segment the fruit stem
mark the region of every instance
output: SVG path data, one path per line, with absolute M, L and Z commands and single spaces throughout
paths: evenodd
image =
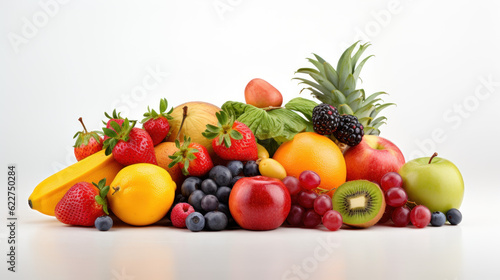
M 184 106 L 183 109 L 183 116 L 178 132 L 176 136 L 176 139 L 180 141 L 179 138 L 181 131 L 182 128 L 185 120 L 187 116 L 188 106 Z
M 439 153 L 435 152 L 434 153 L 431 157 L 428 163 L 429 164 L 431 164 L 433 158 L 439 155 L 437 154 Z
M 83 122 L 82 117 L 78 117 L 80 118 L 78 119 L 81 123 L 84 129 L 84 132 L 87 133 L 88 133 L 88 132 Z
M 119 185 L 118 187 L 113 187 L 111 188 L 115 191 L 111 194 L 114 195 L 117 191 L 121 190 L 120 189 Z
M 268 111 L 276 109 L 278 109 L 285 108 L 280 106 L 276 107 L 274 106 L 270 106 L 268 107 L 262 108 L 263 110 Z

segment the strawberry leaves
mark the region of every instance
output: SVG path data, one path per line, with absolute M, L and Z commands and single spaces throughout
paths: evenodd
M 219 146 L 223 144 L 226 148 L 231 148 L 231 139 L 237 140 L 241 140 L 244 136 L 238 131 L 234 129 L 233 130 L 234 118 L 229 116 L 225 111 L 216 112 L 216 116 L 218 120 L 217 126 L 209 124 L 206 125 L 206 130 L 201 134 L 208 139 L 214 139 L 219 137 L 217 142 Z
M 110 121 L 110 125 L 113 129 L 103 127 L 103 131 L 104 135 L 110 137 L 104 141 L 105 154 L 108 155 L 112 154 L 113 149 L 120 140 L 127 142 L 129 139 L 129 135 L 132 129 L 135 125 L 137 121 L 133 120 L 134 121 L 130 121 L 126 117 L 122 125 L 120 125 L 115 121 Z
M 192 143 L 190 137 L 185 136 L 183 141 L 182 146 L 177 138 L 175 141 L 175 145 L 179 150 L 169 157 L 173 161 L 167 167 L 172 168 L 175 164 L 182 163 L 182 172 L 185 176 L 189 175 L 188 169 L 191 161 L 198 159 L 195 154 L 199 152 L 199 150 L 195 148 L 188 146 Z
M 146 117 L 140 122 L 143 123 L 143 124 L 152 119 L 156 119 L 160 117 L 164 117 L 168 120 L 170 120 L 174 118 L 169 114 L 171 114 L 173 110 L 173 106 L 167 113 L 166 111 L 168 107 L 168 103 L 166 99 L 167 98 L 164 98 L 160 100 L 160 113 L 157 113 L 154 109 L 150 109 L 148 105 L 148 112 L 144 113 L 143 117 Z
M 81 116 L 78 120 L 80 121 L 83 127 L 83 131 L 78 131 L 73 137 L 73 139 L 77 138 L 74 146 L 72 146 L 76 148 L 81 146 L 82 145 L 86 146 L 88 145 L 91 138 L 94 138 L 97 143 L 101 145 L 101 139 L 99 135 L 102 133 L 98 131 L 94 131 L 88 132 L 83 122 L 82 118 Z
M 109 215 L 107 199 L 107 195 L 109 191 L 110 187 L 109 185 L 106 185 L 106 178 L 104 178 L 100 180 L 98 184 L 92 182 L 93 185 L 98 188 L 99 192 L 99 194 L 95 196 L 95 198 L 96 202 L 100 205 L 102 205 L 103 211 L 108 215 Z

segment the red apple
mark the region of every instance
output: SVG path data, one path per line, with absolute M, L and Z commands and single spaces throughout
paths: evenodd
M 229 207 L 231 214 L 234 219 L 242 228 L 250 230 L 271 230 L 277 228 L 282 225 L 289 213 L 291 206 L 291 197 L 285 185 L 278 179 L 262 176 L 256 176 L 254 177 L 246 177 L 238 180 L 232 189 L 229 199 Z
M 283 100 L 283 98 L 280 92 L 273 86 L 263 79 L 255 78 L 248 83 L 245 89 L 245 99 L 246 103 L 254 106 L 260 108 L 271 107 L 281 107 Z
M 365 135 L 361 143 L 353 147 L 351 147 L 345 152 L 344 156 L 346 164 L 347 174 L 347 181 L 362 179 L 368 180 L 380 184 L 380 180 L 382 176 L 389 172 L 397 172 L 405 162 L 404 156 L 403 155 L 398 147 L 387 139 L 373 135 Z

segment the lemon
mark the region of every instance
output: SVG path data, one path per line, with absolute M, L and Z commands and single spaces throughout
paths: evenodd
M 159 166 L 147 163 L 141 163 L 128 166 L 120 170 L 110 185 L 110 189 L 107 196 L 110 208 L 119 219 L 128 224 L 138 226 L 150 225 L 158 221 L 164 217 L 170 208 L 174 200 L 176 185 L 167 171 Z

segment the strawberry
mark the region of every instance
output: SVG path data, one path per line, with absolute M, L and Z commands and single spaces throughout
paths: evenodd
M 110 124 L 112 128 L 103 128 L 104 134 L 110 137 L 104 141 L 105 154 L 108 155 L 112 153 L 115 160 L 125 166 L 137 163 L 149 163 L 157 165 L 157 163 L 152 140 L 149 134 L 143 129 L 134 127 L 137 121 L 130 121 L 126 118 L 121 126 L 115 122 L 111 122 Z
M 169 115 L 173 111 L 173 107 L 169 112 L 165 112 L 168 106 L 168 101 L 164 97 L 160 102 L 160 113 L 158 113 L 153 109 L 151 111 L 148 105 L 148 112 L 144 113 L 144 119 L 140 122 L 143 123 L 143 128 L 148 132 L 151 137 L 153 141 L 153 145 L 156 146 L 164 140 L 168 134 L 170 130 L 170 125 L 168 120 L 174 119 Z
M 258 157 L 257 144 L 254 134 L 246 125 L 229 117 L 227 113 L 223 111 L 215 113 L 218 120 L 218 126 L 208 124 L 206 125 L 207 129 L 203 134 L 207 139 L 212 139 L 212 146 L 216 154 L 221 158 L 227 160 L 237 160 L 244 161 L 257 160 Z
M 94 131 L 88 132 L 85 126 L 81 117 L 78 119 L 82 125 L 84 130 L 76 133 L 73 138 L 77 138 L 74 146 L 74 153 L 77 160 L 79 161 L 101 150 L 103 146 L 103 139 L 99 135 L 100 132 Z
M 109 214 L 107 207 L 107 200 L 106 196 L 109 190 L 109 186 L 106 186 L 106 179 L 102 179 L 98 184 L 85 182 L 81 182 L 74 185 L 68 190 L 56 206 L 55 211 L 55 216 L 60 222 L 71 225 L 88 226 L 93 226 L 96 219 L 105 214 Z
M 117 113 L 116 110 L 115 108 L 111 116 L 107 113 L 106 112 L 104 113 L 107 118 L 109 119 L 106 124 L 103 120 L 103 122 L 106 126 L 106 128 L 114 130 L 111 125 L 111 122 L 115 122 L 119 125 L 121 126 L 123 124 L 124 120 L 125 119 L 120 116 L 120 113 Z M 104 136 L 104 141 L 108 139 L 109 137 L 105 135 Z
M 172 159 L 172 161 L 167 167 L 172 168 L 175 164 L 179 164 L 183 174 L 187 176 L 203 176 L 209 172 L 214 165 L 207 150 L 203 145 L 196 143 L 191 143 L 191 139 L 185 137 L 181 146 L 179 140 L 175 140 L 175 145 L 180 150 L 168 157 Z

